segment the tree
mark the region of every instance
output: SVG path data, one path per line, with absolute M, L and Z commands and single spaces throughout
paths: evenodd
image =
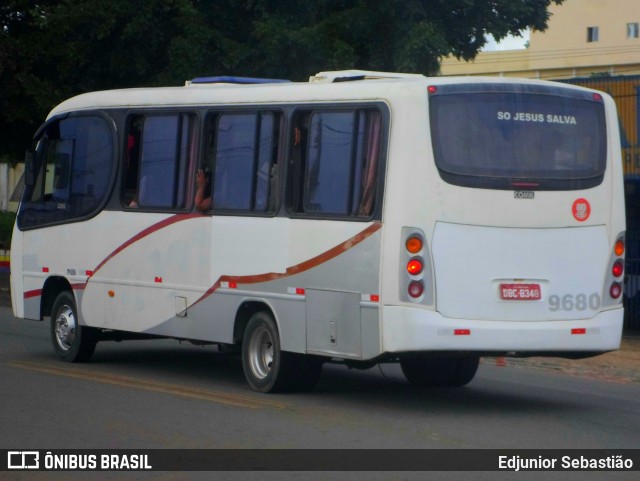
M 303 80 L 319 70 L 357 68 L 373 70 L 413 72 L 427 74 L 438 74 L 440 58 L 451 54 L 466 60 L 472 59 L 486 43 L 486 35 L 491 34 L 498 40 L 510 35 L 518 36 L 525 29 L 545 30 L 549 16 L 548 8 L 551 3 L 561 4 L 563 0 L 325 0 L 301 4 L 290 0 L 259 0 L 254 3 L 249 16 L 254 21 L 246 44 L 252 46 L 238 67 L 247 72 L 278 77 L 287 74 L 290 79 Z M 242 44 L 242 38 L 235 39 Z
M 64 99 L 85 91 L 137 86 L 152 86 L 174 81 L 176 75 L 185 75 L 196 61 L 200 46 L 209 43 L 210 29 L 203 24 L 202 17 L 191 0 L 113 0 L 106 2 L 99 0 L 73 0 L 51 1 L 16 0 L 0 8 L 1 35 L 0 41 L 0 157 L 19 155 L 28 145 L 30 137 L 52 107 Z
M 179 85 L 188 79 L 201 75 L 228 74 L 306 80 L 309 75 L 324 70 L 353 68 L 437 74 L 441 57 L 451 54 L 468 60 L 473 58 L 483 46 L 489 33 L 499 40 L 510 34 L 517 35 L 526 28 L 543 30 L 547 27 L 549 3 L 560 4 L 563 0 L 324 0 L 301 2 L 289 0 L 88 0 L 10 0 L 0 7 L 0 156 L 20 156 L 33 132 L 53 106 L 63 99 L 85 91 L 136 86 Z

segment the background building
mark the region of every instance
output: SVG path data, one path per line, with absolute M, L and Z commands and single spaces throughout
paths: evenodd
M 467 62 L 451 58 L 442 59 L 441 75 L 495 75 L 558 80 L 601 75 L 609 76 L 630 75 L 640 75 L 640 0 L 566 0 L 560 5 L 551 4 L 549 10 L 551 15 L 546 32 L 531 32 L 528 49 L 482 52 L 473 61 Z

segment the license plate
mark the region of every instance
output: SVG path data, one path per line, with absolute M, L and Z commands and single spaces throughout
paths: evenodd
M 541 291 L 540 284 L 532 284 L 516 283 L 514 284 L 500 284 L 500 298 L 503 300 L 541 300 Z

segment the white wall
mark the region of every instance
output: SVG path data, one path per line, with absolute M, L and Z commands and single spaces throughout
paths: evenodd
M 14 166 L 6 163 L 0 163 L 0 211 L 16 211 L 18 206 L 18 202 L 10 202 L 10 198 L 24 171 L 24 163 L 19 163 Z

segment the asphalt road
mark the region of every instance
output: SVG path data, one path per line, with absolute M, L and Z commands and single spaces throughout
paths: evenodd
M 333 365 L 325 366 L 318 388 L 309 393 L 290 395 L 262 395 L 250 391 L 244 380 L 239 357 L 169 340 L 99 344 L 91 363 L 70 365 L 59 360 L 52 352 L 46 323 L 13 319 L 9 309 L 0 307 L 0 434 L 0 449 L 62 449 L 260 448 L 369 449 L 442 448 L 483 449 L 528 448 L 541 449 L 638 448 L 640 443 L 640 384 L 605 381 L 518 366 L 499 367 L 492 362 L 483 363 L 475 380 L 467 388 L 415 390 L 406 385 L 396 365 L 360 372 Z M 317 473 L 129 473 L 102 473 L 91 478 L 88 473 L 29 473 L 2 479 L 332 479 L 400 480 L 409 479 L 639 480 L 640 476 L 636 473 L 573 472 L 569 473 L 463 473 L 361 472 L 338 473 L 328 471 Z

